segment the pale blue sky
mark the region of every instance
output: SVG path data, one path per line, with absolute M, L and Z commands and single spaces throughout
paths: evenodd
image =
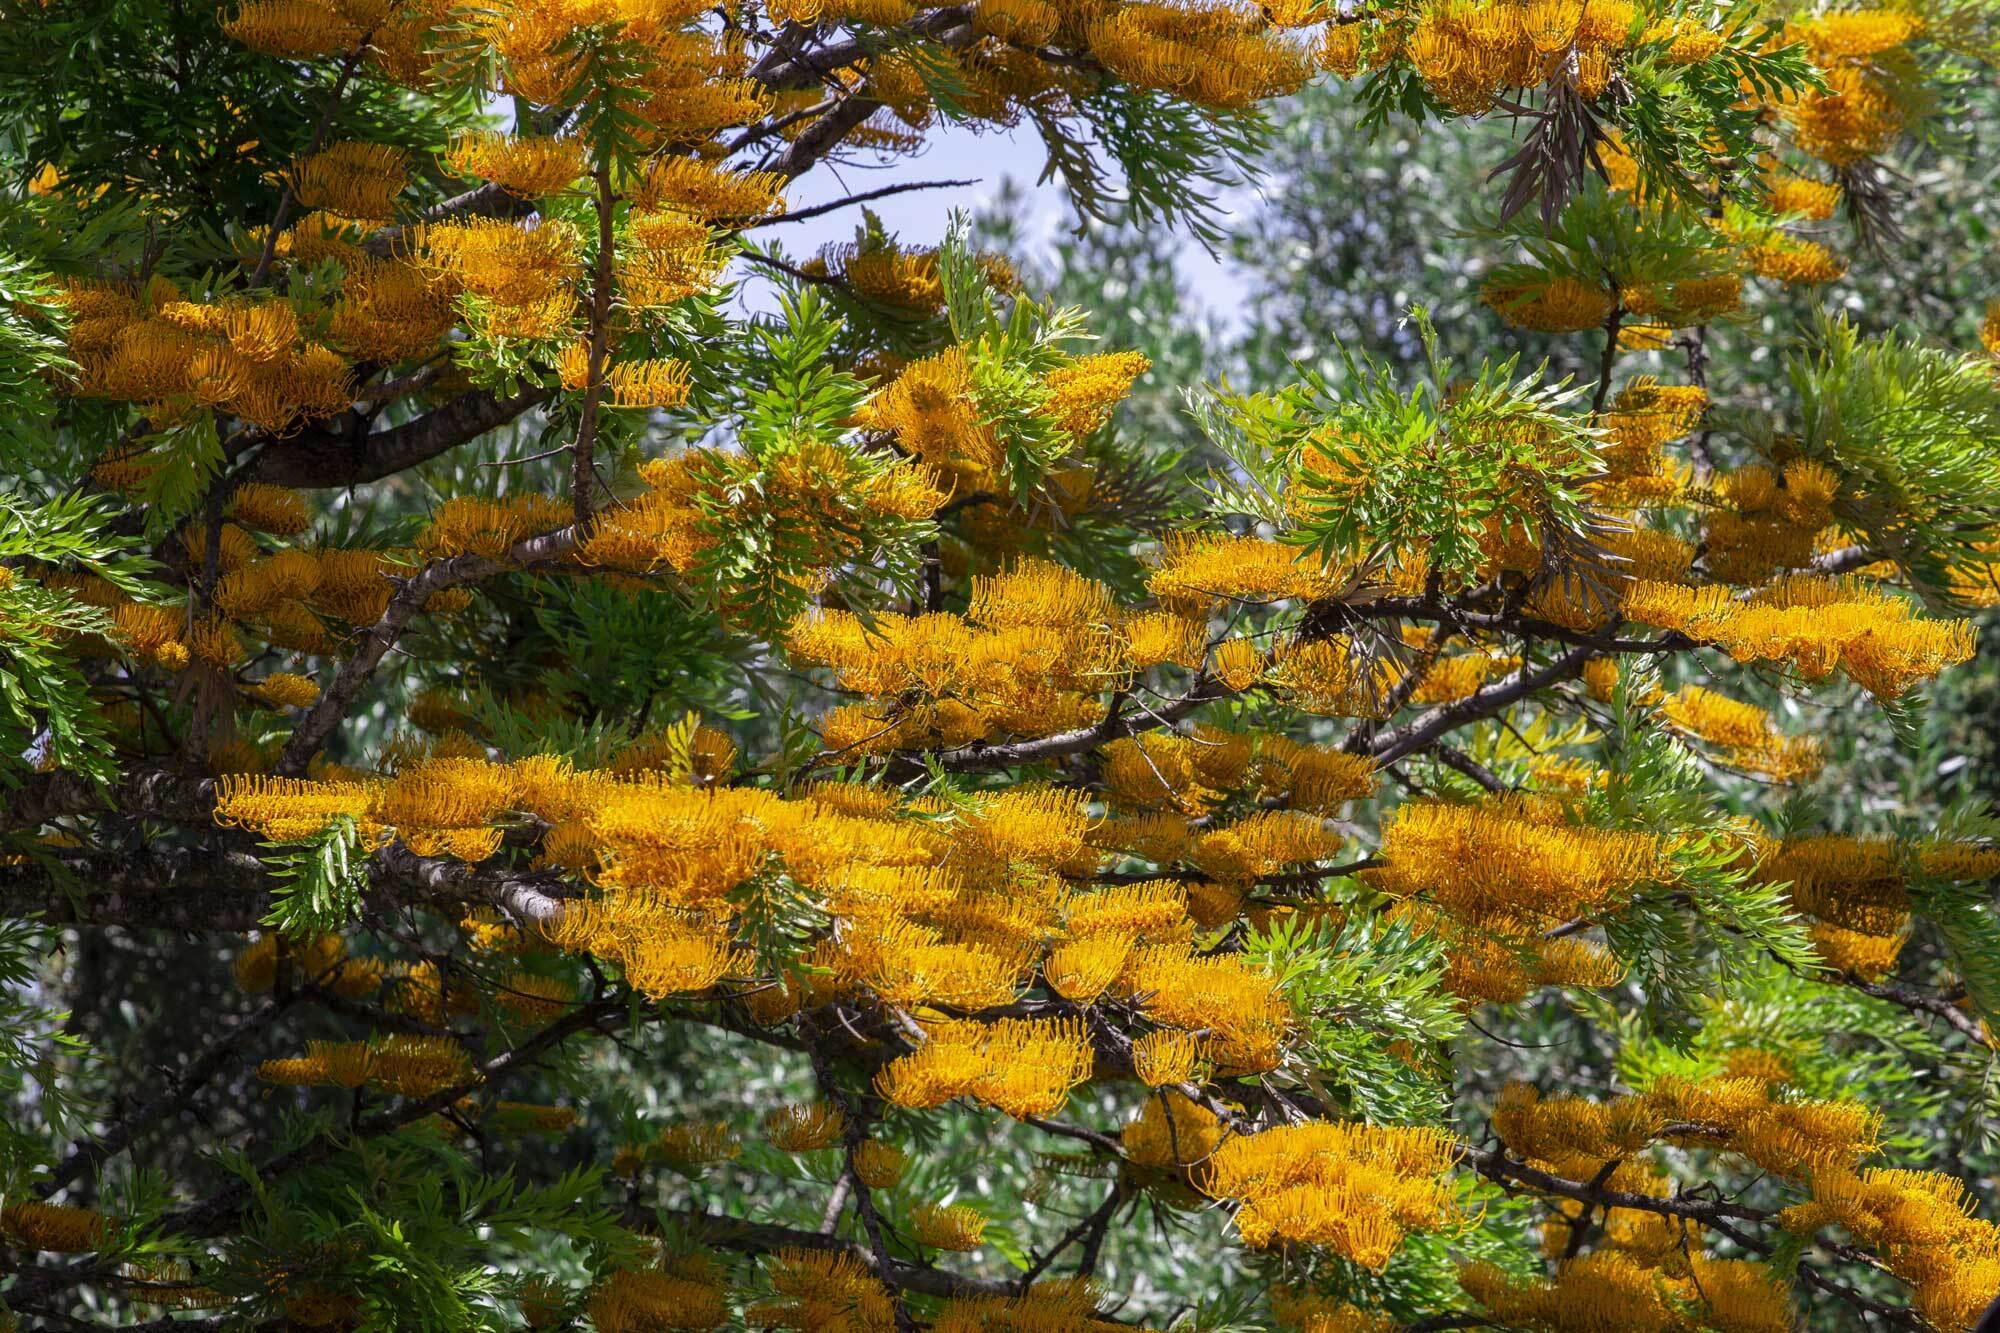
M 898 183 L 946 179 L 973 180 L 970 186 L 905 192 L 868 203 L 889 230 L 909 244 L 934 244 L 943 236 L 949 214 L 956 208 L 975 212 L 998 197 L 1004 180 L 1013 179 L 1032 200 L 1028 259 L 1041 258 L 1066 216 L 1064 191 L 1057 181 L 1036 185 L 1046 159 L 1040 140 L 1030 125 L 1012 131 L 945 124 L 932 127 L 920 153 L 887 159 L 882 165 L 820 165 L 787 190 L 787 202 L 795 211 Z M 1225 328 L 1241 323 L 1240 278 L 1187 234 L 1162 236 L 1162 244 L 1171 245 L 1187 299 L 1189 320 L 1204 317 Z M 861 205 L 761 230 L 759 239 L 780 241 L 789 255 L 807 257 L 825 244 L 850 241 L 861 220 Z

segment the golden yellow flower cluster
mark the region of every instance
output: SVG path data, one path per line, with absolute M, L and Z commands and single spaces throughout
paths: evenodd
M 827 246 L 801 268 L 812 277 L 836 277 L 858 296 L 906 317 L 921 318 L 942 312 L 946 294 L 935 248 L 922 247 L 905 248 L 889 243 L 863 247 L 853 244 Z M 982 254 L 977 259 L 986 281 L 997 290 L 1010 293 L 1020 285 L 1008 262 L 999 255 Z M 934 378 L 937 390 L 918 384 L 927 394 L 953 384 L 951 375 L 942 373 Z
M 713 1258 L 698 1252 L 674 1259 L 663 1269 L 618 1270 L 609 1274 L 592 1289 L 585 1307 L 593 1328 L 609 1333 L 643 1333 L 658 1328 L 721 1329 L 728 1319 L 727 1276 Z
M 1090 20 L 1085 33 L 1089 49 L 1106 67 L 1133 85 L 1162 89 L 1200 105 L 1220 109 L 1237 109 L 1298 90 L 1309 77 L 1310 64 L 1306 49 L 1271 29 L 1258 12 L 1226 4 L 1172 5 L 1134 0 L 1105 8 L 1103 17 Z
M 1746 771 L 1767 776 L 1781 782 L 1805 781 L 1818 774 L 1825 762 L 1824 750 L 1816 736 L 1788 736 L 1778 731 L 1766 710 L 1691 684 L 1661 698 L 1653 705 L 1661 717 L 1675 730 L 1722 747 L 1724 762 Z
M 637 212 L 694 217 L 717 225 L 746 224 L 784 211 L 783 180 L 769 172 L 734 172 L 695 159 L 675 157 L 654 163 L 634 188 L 633 204 Z
M 2000 851 L 1973 843 L 1937 841 L 1909 845 L 1884 837 L 1820 835 L 1765 842 L 1758 847 L 1754 874 L 1763 882 L 1785 885 L 1794 908 L 1816 919 L 1813 932 L 1815 942 L 1830 965 L 1873 981 L 1891 969 L 1906 937 L 1909 923 L 1908 881 L 1912 873 L 1946 880 L 1977 881 L 2000 873 Z
M 1373 763 L 1365 757 L 1328 747 L 1306 745 L 1277 734 L 1229 732 L 1202 724 L 1187 735 L 1155 731 L 1107 744 L 1101 751 L 1103 780 L 1114 803 L 1133 811 L 1175 811 L 1187 815 L 1204 815 L 1247 780 L 1263 799 L 1283 799 L 1292 810 L 1324 815 L 1336 814 L 1346 802 L 1371 795 L 1375 788 Z M 1201 859 L 1196 840 L 1183 840 L 1166 859 Z M 1225 854 L 1222 842 L 1207 843 L 1211 863 Z M 1304 831 L 1305 826 L 1293 823 L 1273 826 Z
M 725 1123 L 680 1123 L 665 1125 L 647 1148 L 646 1155 L 665 1161 L 684 1169 L 698 1168 L 717 1163 L 735 1160 L 741 1153 L 741 1143 Z
M 746 1309 L 745 1317 L 750 1327 L 762 1329 L 817 1329 L 836 1317 L 857 1331 L 894 1330 L 895 1308 L 888 1292 L 859 1259 L 851 1254 L 790 1249 L 775 1251 L 763 1260 L 763 1272 L 774 1294 Z
M 283 59 L 304 59 L 344 54 L 358 47 L 379 11 L 369 0 L 347 4 L 323 3 L 318 0 L 246 0 L 221 22 L 224 31 L 235 40 L 258 51 Z
M 911 1222 L 912 1235 L 920 1245 L 942 1250 L 962 1252 L 976 1249 L 983 1243 L 987 1219 L 971 1206 L 963 1204 L 939 1205 L 920 1204 L 913 1210 Z
M 921 1047 L 885 1065 L 874 1080 L 877 1090 L 893 1105 L 929 1110 L 961 1097 L 970 1097 L 1017 1118 L 1051 1115 L 1061 1108 L 1071 1089 L 1090 1078 L 1093 1049 L 1080 1019 L 1001 1019 L 991 1024 L 972 1021 L 933 1025 Z
M 1599 944 L 1571 935 L 1548 938 L 1550 928 L 1621 906 L 1637 886 L 1668 873 L 1665 843 L 1655 835 L 1599 829 L 1572 822 L 1571 807 L 1561 796 L 1521 794 L 1464 806 L 1435 801 L 1408 801 L 1385 820 L 1379 858 L 1384 864 L 1360 872 L 1363 879 L 1400 900 L 1387 915 L 1439 940 L 1445 950 L 1444 987 L 1469 1001 L 1511 1003 L 1539 985 L 1606 987 L 1622 979 L 1623 967 Z
M 698 569 L 704 555 L 717 544 L 720 523 L 768 523 L 782 530 L 788 547 L 807 568 L 783 574 L 784 582 L 816 592 L 841 563 L 862 550 L 861 529 L 871 521 L 927 519 L 945 500 L 932 471 L 921 464 L 906 461 L 874 470 L 854 454 L 826 442 L 802 442 L 796 450 L 768 461 L 754 495 L 738 494 L 732 502 L 731 462 L 724 452 L 700 449 L 646 464 L 640 473 L 650 489 L 622 504 L 602 511 L 576 558 L 583 564 L 637 575 L 667 570 L 685 574 Z M 683 372 L 670 362 L 614 367 L 610 380 L 614 395 L 630 406 L 678 401 L 687 387 Z M 732 616 L 748 609 L 746 600 L 768 590 L 755 587 L 719 588 L 722 612 Z
M 1664 385 L 1649 376 L 1635 376 L 1625 384 L 1600 422 L 1606 443 L 1600 453 L 1602 474 L 1588 485 L 1591 495 L 1611 509 L 1651 508 L 1680 499 L 1687 483 L 1686 471 L 1666 458 L 1662 446 L 1693 431 L 1709 404 L 1706 391 L 1696 386 Z
M 1145 1100 L 1139 1116 L 1125 1126 L 1119 1139 L 1128 1163 L 1145 1171 L 1166 1173 L 1177 1179 L 1190 1168 L 1206 1163 L 1226 1133 L 1220 1119 L 1211 1111 L 1175 1090 L 1163 1089 Z
M 1838 169 L 1884 151 L 1907 127 L 1910 100 L 1897 63 L 1882 57 L 1924 32 L 1923 16 L 1904 9 L 1879 8 L 1821 15 L 1790 24 L 1786 36 L 1804 42 L 1829 84 L 1827 92 L 1807 94 L 1787 109 L 1797 147 Z
M 1638 623 L 1678 630 L 1698 642 L 1715 644 L 1739 662 L 1773 661 L 1787 663 L 1809 681 L 1822 681 L 1838 669 L 1878 698 L 1895 699 L 1943 669 L 1969 659 L 1975 648 L 1975 627 L 1968 621 L 1939 621 L 1918 617 L 1914 603 L 1858 580 L 1789 574 L 1754 594 L 1738 599 L 1726 586 L 1686 587 L 1639 579 L 1624 600 L 1624 616 Z
M 805 1103 L 777 1107 L 764 1116 L 764 1128 L 773 1147 L 788 1154 L 799 1154 L 817 1151 L 832 1146 L 840 1140 L 846 1125 L 844 1114 L 836 1107 L 824 1102 Z
M 391 590 L 381 571 L 387 569 L 384 553 L 296 549 L 277 552 L 267 559 L 247 532 L 231 523 L 220 533 L 218 569 L 222 575 L 211 597 L 212 616 L 192 622 L 185 606 L 137 604 L 108 582 L 90 574 L 64 572 L 49 576 L 49 584 L 109 613 L 115 627 L 106 638 L 82 637 L 70 640 L 76 651 L 94 656 L 122 652 L 172 672 L 185 671 L 196 658 L 223 671 L 239 666 L 247 656 L 240 630 L 274 646 L 326 652 L 337 640 L 320 615 L 366 624 L 378 618 Z M 206 530 L 194 526 L 183 533 L 189 564 L 204 562 L 208 541 Z M 272 686 L 290 700 L 301 698 L 301 680 L 295 677 Z
M 263 532 L 278 537 L 291 537 L 305 532 L 310 526 L 311 515 L 303 496 L 297 491 L 264 483 L 244 482 L 230 493 L 224 516 L 241 527 Z
M 855 1173 L 862 1183 L 872 1189 L 890 1189 L 899 1183 L 909 1163 L 908 1154 L 902 1149 L 877 1140 L 866 1140 L 855 1149 L 853 1164 Z
M 493 337 L 557 341 L 569 337 L 580 309 L 574 286 L 580 243 L 576 230 L 569 223 L 553 220 L 513 221 L 489 217 L 407 227 L 401 242 L 436 281 L 475 300 L 482 330 Z
M 445 756 L 417 760 L 390 779 L 326 782 L 230 775 L 219 782 L 216 811 L 217 822 L 247 827 L 273 838 L 308 836 L 337 814 L 356 819 L 367 839 L 378 840 L 392 834 L 420 855 L 452 855 L 462 860 L 481 861 L 498 849 L 501 830 L 491 823 L 518 800 L 521 782 L 512 768 L 478 759 Z
M 1424 6 L 1414 27 L 1400 41 L 1400 55 L 1419 73 L 1434 96 L 1460 114 L 1477 115 L 1489 110 L 1502 89 L 1561 81 L 1592 101 L 1604 92 L 1623 53 L 1640 40 L 1666 43 L 1669 64 L 1693 64 L 1705 59 L 1719 47 L 1720 39 L 1698 25 L 1645 27 L 1636 6 L 1628 0 L 1530 0 L 1529 4 L 1493 0 L 1477 3 L 1459 2 Z M 1378 58 L 1388 54 L 1378 35 Z
M 1716 489 L 1724 504 L 1710 511 L 1704 535 L 1704 558 L 1709 571 L 1723 581 L 1742 584 L 1755 583 L 1781 568 L 1794 569 L 1807 565 L 1815 552 L 1817 536 L 1832 523 L 1832 508 L 1840 490 L 1840 477 L 1825 465 L 1799 460 L 1786 465 L 1780 477 L 1761 465 L 1747 466 L 1718 478 Z
M 448 498 L 432 511 L 429 524 L 417 543 L 418 552 L 428 558 L 473 554 L 493 559 L 501 558 L 520 540 L 568 525 L 573 507 L 555 498 L 538 493 L 491 500 L 470 495 Z
M 284 299 L 191 301 L 172 283 L 156 274 L 141 290 L 128 284 L 72 279 L 58 298 L 72 318 L 68 334 L 69 349 L 79 368 L 70 389 L 77 395 L 137 402 L 156 430 L 208 410 L 225 410 L 274 435 L 343 411 L 351 404 L 351 368 L 333 348 L 308 336 L 294 306 Z
M 385 221 L 393 216 L 395 199 L 408 180 L 407 154 L 390 146 L 370 143 L 337 143 L 292 163 L 280 176 L 302 206 L 366 222 Z
M 0 1213 L 0 1233 L 11 1243 L 24 1249 L 63 1253 L 86 1253 L 101 1247 L 109 1237 L 113 1228 L 104 1216 L 90 1209 L 56 1205 L 36 1200 L 9 1203 Z
M 452 142 L 443 160 L 456 175 L 486 180 L 514 194 L 527 198 L 538 198 L 567 190 L 585 170 L 585 149 L 580 142 L 568 139 L 523 137 L 488 131 L 463 135 Z
M 1803 1181 L 1828 1168 L 1850 1169 L 1875 1149 L 1880 1117 L 1858 1102 L 1778 1100 L 1769 1078 L 1726 1074 L 1701 1080 L 1661 1078 L 1647 1092 L 1597 1103 L 1570 1097 L 1544 1098 L 1525 1083 L 1505 1088 L 1493 1116 L 1494 1129 L 1509 1149 L 1530 1163 L 1571 1178 L 1591 1179 L 1609 1161 L 1623 1158 L 1657 1140 L 1725 1150 L 1779 1176 Z
M 1188 1033 L 1162 1028 L 1133 1042 L 1132 1057 L 1135 1075 L 1148 1086 L 1156 1088 L 1196 1081 L 1205 1071 L 1207 1063 L 1204 1043 Z
M 1523 921 L 1544 929 L 1623 902 L 1638 885 L 1666 873 L 1665 848 L 1657 835 L 1594 828 L 1571 823 L 1565 806 L 1549 798 L 1496 797 L 1479 804 L 1457 805 L 1436 801 L 1406 801 L 1385 821 L 1379 855 L 1384 865 L 1363 873 L 1378 888 L 1397 897 L 1421 897 L 1470 923 Z
M 1393 905 L 1383 919 L 1408 924 L 1413 930 L 1436 939 L 1444 948 L 1443 988 L 1469 1003 L 1512 1004 L 1542 986 L 1601 988 L 1617 984 L 1625 976 L 1623 965 L 1601 944 L 1573 935 L 1551 939 L 1529 922 L 1501 913 L 1473 922 L 1419 898 L 1411 898 Z
M 1481 287 L 1481 299 L 1513 327 L 1547 333 L 1572 333 L 1604 325 L 1617 302 L 1610 291 L 1568 275 L 1557 275 L 1531 285 L 1490 280 Z
M 924 744 L 962 745 L 996 735 L 1043 735 L 1093 724 L 1104 716 L 1097 695 L 1129 667 L 1111 625 L 1109 590 L 1052 564 L 1027 561 L 998 577 L 976 581 L 970 616 L 883 614 L 864 621 L 852 613 L 831 610 L 809 613 L 791 625 L 785 647 L 796 660 L 833 669 L 841 686 L 883 702 L 843 706 L 823 718 L 822 735 L 829 749 L 878 752 Z
M 257 1068 L 257 1077 L 264 1082 L 293 1086 L 327 1086 L 351 1089 L 366 1085 L 396 1096 L 421 1099 L 476 1081 L 470 1059 L 463 1047 L 450 1038 L 397 1034 L 371 1041 L 341 1042 L 309 1042 L 305 1056 L 263 1061 Z
M 1803 1237 L 1835 1225 L 1882 1255 L 1889 1270 L 1913 1285 L 1917 1310 L 1939 1327 L 1963 1327 L 1984 1307 L 2000 1270 L 2000 1227 L 1972 1218 L 1963 1183 L 1943 1174 L 1858 1166 L 1876 1147 L 1880 1118 L 1857 1102 L 1788 1100 L 1774 1094 L 1790 1072 L 1767 1053 L 1749 1048 L 1731 1052 L 1728 1073 L 1697 1081 L 1664 1077 L 1644 1093 L 1603 1102 L 1543 1097 L 1523 1084 L 1504 1089 L 1492 1124 L 1509 1149 L 1534 1166 L 1575 1179 L 1594 1179 L 1610 1168 L 1609 1188 L 1664 1197 L 1670 1183 L 1635 1153 L 1656 1142 L 1737 1154 L 1764 1171 L 1809 1186 L 1810 1198 L 1779 1213 L 1780 1224 Z M 1528 1328 L 1569 1329 L 1558 1312 L 1592 1312 L 1661 1324 L 1662 1300 L 1704 1299 L 1716 1313 L 1736 1311 L 1731 1328 L 1783 1330 L 1792 1326 L 1783 1288 L 1688 1251 L 1702 1229 L 1637 1210 L 1611 1210 L 1595 1254 L 1561 1263 L 1553 1284 L 1515 1285 L 1488 1268 L 1464 1273 L 1465 1289 L 1496 1316 Z M 1573 1214 L 1566 1213 L 1544 1238 L 1552 1256 L 1562 1254 Z
M 917 457 L 950 478 L 956 494 L 1012 494 L 1003 473 L 1007 461 L 991 405 L 983 399 L 973 361 L 965 348 L 954 346 L 906 365 L 865 404 L 856 421 L 864 429 L 892 435 L 903 454 Z M 1046 374 L 1039 413 L 1051 423 L 1059 439 L 1074 443 L 1099 429 L 1149 363 L 1138 353 L 1116 352 L 1075 358 Z M 857 252 L 843 259 L 848 282 L 856 283 L 855 271 L 886 270 L 860 284 L 865 293 L 872 282 L 886 304 L 921 308 L 933 300 L 928 288 L 937 285 L 935 300 L 942 303 L 941 280 L 935 277 L 935 259 L 907 251 Z
M 1308 1122 L 1225 1139 L 1195 1176 L 1203 1190 L 1214 1197 L 1240 1201 L 1234 1221 L 1246 1244 L 1261 1249 L 1288 1242 L 1325 1247 L 1364 1267 L 1381 1270 L 1408 1232 L 1445 1227 L 1454 1217 L 1452 1191 L 1441 1178 L 1456 1157 L 1457 1145 L 1446 1131 L 1421 1127 L 1378 1126 L 1355 1123 Z
M 576 37 L 585 28 L 616 34 L 639 68 L 628 91 L 641 95 L 627 104 L 633 134 L 649 147 L 666 148 L 699 143 L 720 129 L 757 120 L 769 105 L 761 89 L 738 77 L 743 68 L 740 50 L 687 26 L 700 11 L 691 5 L 649 3 L 644 0 L 602 0 L 578 5 L 561 0 L 515 0 L 474 10 L 468 24 L 499 59 L 502 90 L 541 105 L 559 105 L 603 95 L 592 83 Z
M 1974 1203 L 1962 1181 L 1944 1173 L 1872 1167 L 1861 1171 L 1835 1166 L 1812 1173 L 1812 1200 L 1784 1210 L 1778 1217 L 1785 1229 L 1806 1237 L 1834 1225 L 1882 1256 L 1889 1271 L 1912 1286 L 1914 1309 L 1936 1328 L 1971 1327 L 2000 1283 L 2000 1226 L 1971 1216 Z
M 1134 350 L 1084 356 L 1049 374 L 1046 380 L 1047 397 L 1042 409 L 1066 433 L 1080 439 L 1091 435 L 1107 421 L 1112 410 L 1127 396 L 1134 382 L 1150 368 L 1150 359 Z
M 1769 1266 L 1750 1260 L 1713 1259 L 1697 1255 L 1683 1260 L 1677 1247 L 1666 1253 L 1637 1255 L 1609 1247 L 1560 1262 L 1552 1282 L 1516 1281 L 1488 1262 L 1468 1266 L 1459 1273 L 1462 1287 L 1494 1318 L 1510 1328 L 1556 1333 L 1585 1328 L 1615 1329 L 1724 1328 L 1736 1333 L 1784 1333 L 1795 1326 L 1790 1285 L 1771 1276 Z
M 1307 601 L 1334 596 L 1347 581 L 1344 571 L 1328 568 L 1320 558 L 1303 547 L 1245 537 L 1211 534 L 1170 534 L 1162 545 L 1158 567 L 1148 580 L 1148 590 L 1171 609 L 1203 613 L 1226 600 L 1257 603 L 1293 600 Z
M 351 358 L 393 363 L 420 357 L 436 347 L 455 322 L 453 284 L 423 266 L 395 258 L 378 260 L 360 256 L 341 256 L 346 274 L 328 324 L 330 340 Z M 290 253 L 296 258 L 305 259 L 295 244 Z

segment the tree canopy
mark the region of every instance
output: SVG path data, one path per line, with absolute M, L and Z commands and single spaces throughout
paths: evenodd
M 2000 21 L 1981 0 L 737 0 L 5 0 L 0 48 L 0 1328 L 1196 1331 L 1969 1329 L 2000 1292 L 2000 1228 L 1980 1192 L 2000 1166 L 2000 812 L 1981 616 L 2000 602 L 2000 301 L 1983 313 Z M 1034 137 L 1081 230 L 1049 267 L 1002 214 L 894 236 L 842 170 L 915 156 L 965 128 Z M 1257 297 L 1238 341 L 1186 323 L 1169 248 L 1198 243 L 1256 269 Z M 794 254 L 787 225 L 850 209 L 854 241 Z M 787 204 L 811 172 L 829 202 Z

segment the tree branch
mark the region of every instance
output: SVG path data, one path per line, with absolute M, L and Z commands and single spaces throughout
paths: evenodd
M 50 857 L 68 873 L 65 880 L 43 863 L 0 866 L 0 916 L 16 919 L 34 917 L 59 925 L 247 933 L 262 926 L 269 913 L 272 885 L 268 869 L 251 851 L 206 843 L 191 847 L 150 849 L 139 855 L 90 849 L 52 849 Z M 365 910 L 379 912 L 404 908 L 490 904 L 501 908 L 526 928 L 545 930 L 561 918 L 569 895 L 558 873 L 479 866 L 448 858 L 420 858 L 397 842 L 377 850 L 366 865 L 372 882 L 363 899 Z
M 331 735 L 390 649 L 433 594 L 510 570 L 552 562 L 574 551 L 581 537 L 573 527 L 521 540 L 499 561 L 476 555 L 461 555 L 432 562 L 398 588 L 380 619 L 363 634 L 360 647 L 340 666 L 333 681 L 298 724 L 280 756 L 275 770 L 282 776 L 299 776 Z
M 874 200 L 912 191 L 942 188 L 970 186 L 978 182 L 967 179 L 952 179 L 901 183 L 846 196 L 840 199 L 798 210 L 793 210 L 751 223 L 742 230 L 747 230 L 801 221 Z
M 1115 709 L 1099 724 L 1054 735 L 999 745 L 976 744 L 959 749 L 938 752 L 935 757 L 940 766 L 949 771 L 975 771 L 1043 761 L 1093 750 L 1110 742 L 1172 725 L 1191 715 L 1203 705 L 1229 696 L 1232 692 L 1217 679 L 1204 675 L 1198 677 L 1187 693 L 1158 709 L 1136 714 L 1122 714 Z
M 1430 745 L 1460 726 L 1494 715 L 1522 699 L 1580 673 L 1593 650 L 1577 646 L 1545 666 L 1531 670 L 1524 669 L 1457 702 L 1435 708 L 1404 725 L 1376 738 L 1368 751 L 1381 767 Z
M 1840 982 L 1862 993 L 1891 1002 L 1916 1013 L 1926 1014 L 1943 1019 L 1953 1028 L 1983 1048 L 1989 1046 L 1989 1038 L 1981 1021 L 1940 996 L 1930 995 L 1892 982 L 1870 982 L 1852 973 L 1842 973 L 1839 978 Z
M 351 413 L 344 420 L 348 429 L 318 428 L 274 443 L 255 461 L 250 480 L 302 489 L 341 488 L 380 480 L 424 462 L 509 423 L 551 398 L 549 390 L 535 387 L 503 399 L 483 390 L 470 391 L 410 422 L 373 434 L 357 434 L 352 428 L 368 419 Z

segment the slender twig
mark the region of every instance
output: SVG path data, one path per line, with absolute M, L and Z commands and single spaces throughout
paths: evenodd
M 614 206 L 609 159 L 599 163 L 594 173 L 597 241 L 592 284 L 586 381 L 572 459 L 572 500 L 574 521 L 580 532 L 587 535 L 593 515 L 595 480 L 593 453 L 606 377 L 614 264 Z
M 1028 1266 L 1017 1281 L 1017 1289 L 1024 1295 L 1034 1283 L 1067 1248 L 1088 1236 L 1093 1243 L 1087 1243 L 1079 1276 L 1087 1276 L 1095 1269 L 1097 1252 L 1101 1247 L 1101 1238 L 1124 1195 L 1122 1186 L 1115 1183 L 1108 1195 L 1094 1211 L 1080 1220 Z
M 318 152 L 323 145 L 347 86 L 368 46 L 373 31 L 362 35 L 344 59 L 333 88 L 304 156 L 309 157 Z M 251 288 L 261 286 L 273 263 L 279 235 L 296 200 L 295 188 L 288 180 L 281 192 L 280 199 L 269 226 L 258 262 L 250 274 L 246 285 Z
M 852 206 L 903 193 L 921 190 L 975 185 L 978 181 L 969 179 L 951 179 L 902 183 L 846 196 L 840 199 L 798 210 L 793 210 L 749 224 L 744 230 L 759 228 L 806 220 Z
M 1618 343 L 1624 311 L 1619 293 L 1613 283 L 1612 294 L 1613 303 L 1604 325 L 1605 338 L 1600 360 L 1598 381 L 1592 400 L 1592 420 L 1602 420 L 1609 401 L 1613 373 L 1618 352 Z
M 1842 983 L 1865 994 L 1894 1003 L 1913 1012 L 1941 1018 L 1957 1031 L 1983 1047 L 1989 1042 L 1983 1024 L 1976 1018 L 1942 997 L 1926 994 L 1892 982 L 1870 982 L 1852 973 L 1844 973 L 1838 978 Z

